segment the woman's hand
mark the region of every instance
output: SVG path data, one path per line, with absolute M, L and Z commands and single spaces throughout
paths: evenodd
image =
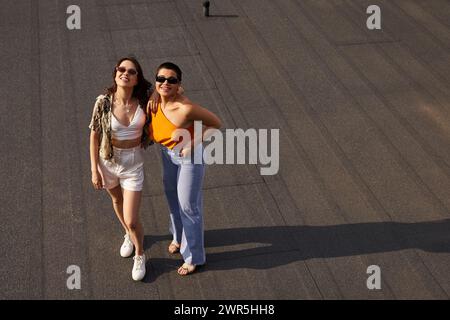
M 156 113 L 157 112 L 158 104 L 160 101 L 160 96 L 156 90 L 154 90 L 148 101 L 147 106 L 147 112 L 150 111 L 154 113 Z
M 94 189 L 99 190 L 103 188 L 103 184 L 101 176 L 98 170 L 94 170 L 96 171 L 92 171 L 92 182 Z
M 191 152 L 192 151 L 190 147 L 186 147 L 181 150 L 179 156 L 180 154 L 180 157 L 186 158 L 190 156 Z

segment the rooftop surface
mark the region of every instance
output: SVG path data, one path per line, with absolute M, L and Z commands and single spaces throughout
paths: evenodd
M 450 299 L 450 2 L 445 0 L 230 0 L 212 1 L 210 18 L 203 17 L 202 1 L 192 0 L 125 1 L 77 0 L 81 13 L 81 30 L 70 30 L 66 27 L 68 0 L 0 0 L 0 65 L 4 75 L 0 91 L 1 160 L 0 175 L 2 197 L 0 235 L 2 256 L 0 266 L 0 299 Z M 279 129 L 279 172 L 273 176 L 260 175 L 261 164 L 208 166 L 204 186 L 206 266 L 187 278 L 176 274 L 181 258 L 169 255 L 168 209 L 162 186 L 160 152 L 155 145 L 145 151 L 146 178 L 140 215 L 145 228 L 146 277 L 139 284 L 131 280 L 132 259 L 122 259 L 118 253 L 123 235 L 107 193 L 93 190 L 91 185 L 89 151 L 89 123 L 95 98 L 111 83 L 111 71 L 118 58 L 131 54 L 137 57 L 150 81 L 158 64 L 168 60 L 180 65 L 184 74 L 183 82 L 187 97 L 219 115 L 225 128 Z M 368 30 L 366 8 L 375 2 L 381 9 L 381 30 Z M 69 290 L 66 285 L 69 265 L 79 265 L 81 272 L 81 290 Z M 380 266 L 382 289 L 368 290 L 368 266 Z

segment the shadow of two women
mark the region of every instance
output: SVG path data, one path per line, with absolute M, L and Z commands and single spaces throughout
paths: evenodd
M 258 269 L 267 269 L 313 258 L 331 258 L 397 251 L 407 249 L 417 249 L 430 252 L 450 252 L 450 219 L 427 222 L 411 223 L 387 222 L 363 223 L 322 226 L 287 226 L 255 227 L 209 230 L 205 231 L 205 241 L 208 265 L 206 270 L 226 270 L 243 268 Z M 157 277 L 165 273 L 174 271 L 181 264 L 181 259 L 161 258 L 155 257 L 148 261 L 153 271 L 153 277 Z M 159 236 L 146 235 L 143 246 L 148 249 L 153 245 L 162 241 L 169 243 L 171 236 L 167 235 Z

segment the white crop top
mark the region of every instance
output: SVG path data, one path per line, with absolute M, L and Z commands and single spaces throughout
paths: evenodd
M 132 120 L 129 125 L 130 126 L 125 126 L 120 123 L 112 113 L 111 126 L 112 138 L 118 140 L 131 140 L 136 139 L 141 137 L 143 132 L 143 128 L 145 124 L 146 118 L 142 109 L 139 105 L 136 110 Z

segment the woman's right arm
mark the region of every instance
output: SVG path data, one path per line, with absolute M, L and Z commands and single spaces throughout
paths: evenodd
M 101 176 L 98 170 L 99 154 L 99 146 L 98 148 L 99 134 L 95 130 L 91 130 L 90 137 L 90 155 L 91 165 L 92 183 L 95 189 L 100 190 L 98 189 L 102 189 L 103 185 Z
M 102 98 L 105 96 L 101 95 L 96 98 L 96 100 L 92 114 L 91 121 L 89 125 L 90 131 L 90 155 L 92 182 L 94 188 L 98 190 L 103 188 L 102 178 L 98 169 L 99 157 L 99 144 L 101 125 L 99 119 L 99 115 L 101 111 L 101 106 L 103 102 Z

